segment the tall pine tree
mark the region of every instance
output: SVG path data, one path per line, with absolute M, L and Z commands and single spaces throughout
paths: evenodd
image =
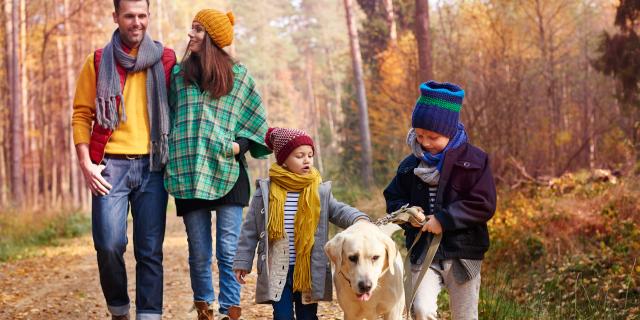
M 601 55 L 595 63 L 596 68 L 607 75 L 612 75 L 620 82 L 622 89 L 620 93 L 620 99 L 623 104 L 639 106 L 638 94 L 639 92 L 638 84 L 640 81 L 640 40 L 637 33 L 639 25 L 640 11 L 640 1 L 636 0 L 621 0 L 616 12 L 615 25 L 620 31 L 612 35 L 605 31 L 600 44 L 600 49 Z
M 619 89 L 616 95 L 618 100 L 623 108 L 626 117 L 622 121 L 630 136 L 636 152 L 636 158 L 640 158 L 640 108 L 639 89 L 638 85 L 640 81 L 640 40 L 638 35 L 640 12 L 640 0 L 621 0 L 616 12 L 615 25 L 618 29 L 618 33 L 611 35 L 605 31 L 599 46 L 600 55 L 594 63 L 594 67 L 605 74 L 614 77 L 619 84 Z

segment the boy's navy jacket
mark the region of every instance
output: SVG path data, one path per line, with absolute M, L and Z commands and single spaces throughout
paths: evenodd
M 443 236 L 435 259 L 482 259 L 489 246 L 489 238 L 487 222 L 494 214 L 496 207 L 496 192 L 494 180 L 488 161 L 488 155 L 480 149 L 468 143 L 464 143 L 459 147 L 446 152 L 439 182 L 435 206 L 435 216 L 443 227 Z M 423 208 L 427 213 L 429 206 L 428 185 L 415 175 L 413 170 L 419 166 L 420 159 L 410 154 L 400 164 L 395 177 L 384 191 L 388 212 L 392 212 L 407 204 Z M 410 261 L 415 264 L 422 264 L 426 251 L 427 240 L 432 238 L 431 234 L 427 233 L 422 236 L 412 252 Z M 420 229 L 407 224 L 401 225 L 405 231 L 407 248 L 412 244 Z

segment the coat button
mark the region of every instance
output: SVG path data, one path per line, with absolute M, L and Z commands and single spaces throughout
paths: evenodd
M 421 184 L 420 182 L 417 186 L 417 187 L 418 190 L 422 190 L 423 186 L 422 182 Z
M 464 161 L 463 166 L 467 168 L 470 167 L 471 164 L 469 162 L 465 162 Z

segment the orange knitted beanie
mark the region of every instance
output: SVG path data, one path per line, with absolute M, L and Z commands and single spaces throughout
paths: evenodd
M 213 9 L 203 9 L 196 14 L 194 21 L 196 21 L 203 25 L 206 31 L 218 47 L 223 48 L 231 44 L 233 40 L 233 26 L 235 22 L 235 18 L 232 12 L 223 13 L 223 12 Z

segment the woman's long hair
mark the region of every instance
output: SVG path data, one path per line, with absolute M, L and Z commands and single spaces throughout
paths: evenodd
M 191 52 L 188 47 L 184 57 L 181 62 L 182 70 L 182 75 L 186 81 L 198 84 L 202 90 L 208 91 L 212 97 L 216 99 L 228 94 L 233 88 L 234 78 L 233 69 L 234 61 L 226 52 L 214 44 L 209 35 L 205 31 L 205 36 L 199 53 Z

